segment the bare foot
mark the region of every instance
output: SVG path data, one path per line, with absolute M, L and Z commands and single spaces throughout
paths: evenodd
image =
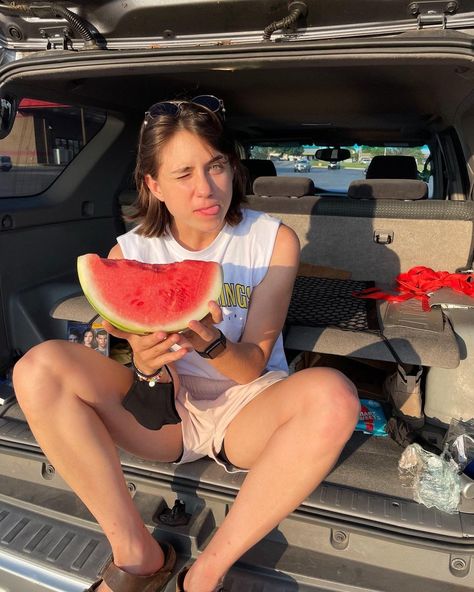
M 191 567 L 185 577 L 184 584 L 184 588 L 185 592 L 214 592 L 219 589 L 222 584 L 223 578 L 218 576 L 213 570 L 212 567 L 208 568 L 200 563 L 198 559 Z

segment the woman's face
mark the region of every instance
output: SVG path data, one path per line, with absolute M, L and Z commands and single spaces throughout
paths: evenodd
M 180 236 L 185 236 L 190 240 L 203 234 L 217 235 L 225 223 L 225 217 L 231 203 L 233 172 L 227 157 L 212 147 L 197 135 L 184 130 L 175 133 L 161 149 L 157 180 L 147 175 L 146 180 L 148 186 L 154 195 L 165 204 L 173 218 L 173 230 L 177 230 Z
M 83 341 L 84 345 L 88 346 L 86 347 L 91 347 L 91 346 L 93 339 L 93 335 L 92 331 L 86 331 L 84 334 Z

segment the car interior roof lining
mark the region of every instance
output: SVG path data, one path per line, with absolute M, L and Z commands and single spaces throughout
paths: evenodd
M 288 91 L 281 89 L 279 71 L 267 65 L 233 72 L 188 70 L 174 74 L 160 72 L 156 64 L 152 75 L 153 66 L 135 66 L 124 73 L 123 68 L 84 73 L 69 71 L 32 71 L 11 82 L 9 87 L 21 96 L 71 102 L 105 108 L 139 118 L 147 107 L 158 99 L 209 92 L 220 96 L 226 104 L 228 124 L 242 140 L 281 138 L 299 138 L 305 142 L 316 137 L 319 143 L 333 144 L 338 141 L 383 143 L 397 138 L 411 142 L 427 143 L 434 133 L 451 125 L 459 113 L 460 105 L 471 103 L 472 81 L 466 71 L 461 72 L 451 64 L 412 61 L 409 65 L 389 63 L 382 73 L 375 73 L 368 63 L 350 60 L 335 67 L 322 62 L 318 65 L 311 64 L 296 67 L 285 74 L 286 89 L 291 88 L 292 101 L 288 102 Z M 129 78 L 130 86 L 135 92 L 123 93 L 124 75 Z

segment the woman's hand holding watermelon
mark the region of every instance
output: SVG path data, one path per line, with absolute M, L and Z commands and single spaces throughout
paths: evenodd
M 216 301 L 209 301 L 209 314 L 200 321 L 194 320 L 190 321 L 186 330 L 180 334 L 176 333 L 169 334 L 160 331 L 146 335 L 138 335 L 126 332 L 117 328 L 108 322 L 104 320 L 103 325 L 108 332 L 118 338 L 127 340 L 132 348 L 135 364 L 145 374 L 151 373 L 162 366 L 176 361 L 182 358 L 192 349 L 199 351 L 204 350 L 208 344 L 217 338 L 219 333 L 214 325 L 222 322 L 222 310 Z M 172 350 L 173 345 L 179 345 L 180 349 Z
M 135 364 L 143 373 L 147 374 L 151 373 L 166 364 L 170 364 L 182 358 L 189 351 L 190 347 L 181 343 L 182 339 L 180 335 L 175 333 L 167 334 L 161 331 L 145 335 L 138 335 L 126 332 L 118 329 L 106 321 L 103 321 L 104 328 L 111 334 L 118 338 L 127 340 L 132 348 Z M 179 343 L 182 349 L 175 350 L 171 350 L 171 347 Z
M 223 319 L 222 310 L 216 301 L 211 300 L 209 303 L 209 314 L 204 317 L 201 321 L 193 320 L 188 323 L 188 330 L 182 331 L 179 343 L 182 347 L 192 348 L 197 351 L 205 350 L 210 343 L 219 337 L 219 332 L 214 325 L 221 323 Z

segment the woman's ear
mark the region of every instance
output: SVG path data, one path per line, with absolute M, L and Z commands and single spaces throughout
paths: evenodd
M 144 178 L 146 184 L 151 193 L 157 198 L 161 201 L 163 201 L 162 193 L 158 181 L 153 178 L 150 174 L 146 174 Z

